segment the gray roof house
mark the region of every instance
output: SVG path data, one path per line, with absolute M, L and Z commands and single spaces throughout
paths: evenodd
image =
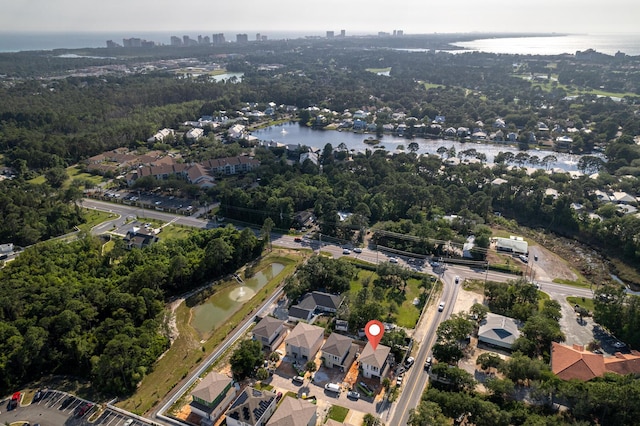
M 253 330 L 253 339 L 259 341 L 263 347 L 271 351 L 275 350 L 282 342 L 286 336 L 285 321 L 268 316 L 262 319 L 255 327 Z
M 225 375 L 212 371 L 199 382 L 192 392 L 192 396 L 193 400 L 190 404 L 192 412 L 198 414 L 203 418 L 202 424 L 213 424 L 223 413 L 236 396 L 239 390 L 238 385 L 230 378 Z
M 308 321 L 313 317 L 313 313 L 317 311 L 328 313 L 335 313 L 340 306 L 343 300 L 340 296 L 322 292 L 315 291 L 306 294 L 301 302 L 289 308 L 289 319 L 293 321 L 303 320 Z
M 317 421 L 317 414 L 315 405 L 308 401 L 291 397 L 285 397 L 280 405 L 267 424 L 267 426 L 315 426 Z
M 247 387 L 236 399 L 226 413 L 226 422 L 227 426 L 264 426 L 276 409 L 276 393 L 269 391 L 259 391 L 251 387 Z
M 390 354 L 391 348 L 384 345 L 378 344 L 375 351 L 369 342 L 367 344 L 360 355 L 359 360 L 365 378 L 369 378 L 378 377 L 381 382 L 385 376 L 386 376 L 390 368 L 388 360 Z
M 324 361 L 324 365 L 329 368 L 340 367 L 344 369 L 348 369 L 353 361 L 359 348 L 357 344 L 353 343 L 352 339 L 337 333 L 332 333 L 327 339 L 322 347 L 322 356 Z
M 300 321 L 285 340 L 286 355 L 296 359 L 301 358 L 305 360 L 312 360 L 320 348 L 324 338 L 324 329 L 316 326 L 301 322 Z
M 506 317 L 498 314 L 488 313 L 486 318 L 480 324 L 478 335 L 478 341 L 494 346 L 507 349 L 510 349 L 515 341 L 520 335 L 516 321 L 512 318 Z

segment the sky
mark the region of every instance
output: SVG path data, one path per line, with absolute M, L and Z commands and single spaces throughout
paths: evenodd
M 474 32 L 526 32 L 545 33 L 549 32 L 572 33 L 639 33 L 637 22 L 640 18 L 640 0 L 537 0 L 533 1 L 513 0 L 445 0 L 437 2 L 426 0 L 327 0 L 315 1 L 293 0 L 107 0 L 0 0 L 0 32 L 149 32 L 212 33 L 244 30 L 263 33 L 288 31 L 323 34 L 328 30 L 339 31 L 344 28 L 348 34 L 375 34 L 380 31 L 402 30 L 407 34 Z

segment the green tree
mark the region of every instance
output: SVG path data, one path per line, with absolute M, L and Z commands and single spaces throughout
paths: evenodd
M 434 402 L 422 400 L 417 408 L 411 409 L 408 422 L 408 426 L 446 426 L 450 424 L 450 419 L 443 415 L 441 408 Z
M 243 340 L 233 352 L 230 359 L 231 370 L 236 380 L 241 380 L 253 374 L 255 367 L 258 367 L 263 361 L 262 347 L 261 343 L 255 340 Z

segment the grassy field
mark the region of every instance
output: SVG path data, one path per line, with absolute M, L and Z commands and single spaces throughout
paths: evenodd
M 342 423 L 346 418 L 349 411 L 349 409 L 341 406 L 336 405 L 332 405 L 334 406 L 331 406 L 328 412 L 328 418 L 336 421 Z
M 84 216 L 87 222 L 78 226 L 82 231 L 89 232 L 91 228 L 117 216 L 115 214 L 91 209 L 84 209 Z
M 441 88 L 445 87 L 445 86 L 438 84 L 429 83 L 425 82 L 421 82 L 426 91 L 427 90 L 434 88 Z
M 412 278 L 408 280 L 406 290 L 404 295 L 398 293 L 391 289 L 385 290 L 385 298 L 380 303 L 387 311 L 391 300 L 396 300 L 398 306 L 398 311 L 395 315 L 395 322 L 398 326 L 410 328 L 414 328 L 419 318 L 421 311 L 413 302 L 414 298 L 418 297 L 424 291 L 420 287 L 420 280 Z M 364 280 L 370 280 L 370 289 L 373 289 L 373 282 L 379 277 L 375 272 L 366 270 L 359 270 L 356 279 L 351 280 L 350 293 L 350 299 L 354 301 L 357 295 L 363 287 Z M 401 298 L 403 299 L 401 304 L 397 302 Z
M 178 238 L 179 239 L 184 238 L 190 235 L 196 231 L 196 228 L 194 228 L 187 226 L 171 224 L 166 226 L 162 227 L 162 231 L 159 235 L 163 240 L 174 239 Z
M 370 68 L 366 69 L 366 71 L 374 73 L 382 73 L 389 72 L 391 71 L 391 67 L 387 67 L 385 68 Z
M 256 271 L 263 269 L 275 262 L 285 265 L 284 271 L 273 279 L 248 302 L 232 315 L 225 325 L 214 331 L 209 339 L 202 343 L 197 332 L 190 326 L 191 310 L 183 301 L 176 310 L 176 325 L 179 332 L 179 336 L 171 347 L 155 365 L 153 371 L 146 375 L 140 384 L 136 393 L 127 399 L 117 403 L 120 407 L 139 414 L 143 414 L 159 403 L 163 397 L 183 379 L 227 337 L 237 325 L 241 323 L 251 311 L 264 301 L 280 284 L 283 278 L 294 272 L 297 265 L 302 258 L 294 254 L 289 254 L 285 257 L 275 251 L 266 255 L 255 268 Z
M 584 308 L 588 311 L 590 312 L 594 312 L 595 308 L 593 299 L 589 298 L 581 297 L 576 297 L 570 296 L 566 298 L 567 302 L 571 304 L 572 305 L 578 305 Z
M 79 166 L 75 165 L 66 168 L 66 171 L 69 177 L 68 178 L 63 185 L 64 189 L 68 188 L 74 180 L 89 181 L 95 186 L 104 181 L 106 181 L 104 177 L 98 175 L 94 175 L 81 171 Z M 46 180 L 44 175 L 41 175 L 28 181 L 29 183 L 36 184 L 44 184 Z M 80 189 L 85 189 L 81 184 Z
M 577 279 L 579 280 L 575 280 L 561 279 L 557 278 L 552 280 L 554 281 L 552 282 L 567 285 L 584 288 L 588 288 L 592 285 L 591 284 L 582 278 Z

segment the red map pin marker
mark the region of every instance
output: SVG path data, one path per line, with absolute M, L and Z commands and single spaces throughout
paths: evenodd
M 374 350 L 376 350 L 377 346 L 381 339 L 384 333 L 384 326 L 380 321 L 376 320 L 371 320 L 366 324 L 365 329 L 365 333 L 367 337 L 369 342 Z

